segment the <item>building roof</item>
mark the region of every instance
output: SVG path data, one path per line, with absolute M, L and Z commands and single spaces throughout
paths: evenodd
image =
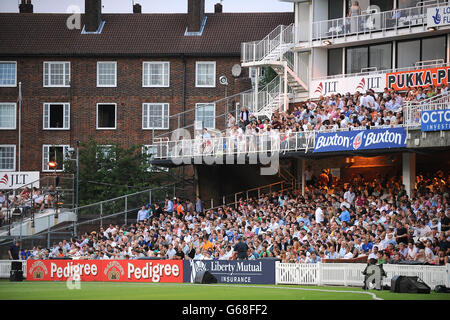
M 80 29 L 70 30 L 66 24 L 69 14 L 11 13 L 0 13 L 0 55 L 42 55 L 83 56 L 87 55 L 120 56 L 167 56 L 184 54 L 188 56 L 240 56 L 242 42 L 261 40 L 279 25 L 288 25 L 294 22 L 294 13 L 206 13 L 207 21 L 202 36 L 185 36 L 187 21 L 187 14 L 103 14 L 102 19 L 105 23 L 101 34 L 82 34 Z

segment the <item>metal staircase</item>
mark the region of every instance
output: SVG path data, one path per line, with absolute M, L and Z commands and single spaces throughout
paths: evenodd
M 294 58 L 294 53 L 291 51 L 295 44 L 295 34 L 294 23 L 288 26 L 280 25 L 263 39 L 259 41 L 250 42 L 242 44 L 241 57 L 242 67 L 256 67 L 269 66 L 277 73 L 280 78 L 279 85 L 279 93 L 273 103 L 269 102 L 265 107 L 258 111 L 258 114 L 265 115 L 270 115 L 275 109 L 274 105 L 284 99 L 288 99 L 288 86 L 295 95 L 305 94 L 308 90 L 307 82 L 293 70 L 302 70 L 302 74 L 308 74 L 308 69 L 307 65 L 300 62 L 295 63 Z M 288 100 L 284 100 L 283 105 L 287 104 Z

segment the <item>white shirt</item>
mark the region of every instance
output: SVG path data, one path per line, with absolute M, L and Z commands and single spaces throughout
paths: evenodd
M 318 207 L 315 212 L 315 217 L 316 223 L 319 223 L 323 222 L 324 218 L 323 220 L 323 212 L 321 208 L 319 207 Z

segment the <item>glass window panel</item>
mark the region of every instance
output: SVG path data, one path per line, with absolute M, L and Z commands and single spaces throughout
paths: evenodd
M 0 104 L 0 129 L 14 129 L 16 126 L 16 105 L 14 104 L 10 104 L 4 103 L 6 104 Z
M 336 49 L 332 49 L 328 50 L 328 76 L 342 74 L 342 56 L 343 52 L 341 47 Z
M 412 7 L 416 7 L 419 2 L 423 2 L 423 0 L 398 0 L 398 8 L 400 9 Z
M 371 67 L 376 67 L 378 71 L 379 70 L 384 70 L 391 69 L 392 67 L 392 53 L 391 44 L 389 43 L 390 44 L 373 45 L 369 47 L 369 60 L 370 58 L 369 65 Z
M 0 62 L 0 86 L 15 86 L 16 84 L 16 63 L 12 62 L 13 63 L 7 62 Z
M 431 60 L 442 59 L 446 62 L 446 36 L 437 37 L 429 38 L 422 39 L 422 52 L 421 61 L 426 61 Z
M 420 40 L 414 40 L 410 41 L 406 41 L 398 42 L 397 47 L 397 68 L 402 68 L 414 66 L 416 62 L 420 61 Z
M 366 47 L 357 47 L 353 48 L 347 48 L 346 55 L 346 72 L 347 74 L 354 73 L 360 73 L 362 68 L 367 68 L 368 66 L 368 48 Z
M 15 168 L 15 146 L 0 146 L 0 170 L 14 170 Z

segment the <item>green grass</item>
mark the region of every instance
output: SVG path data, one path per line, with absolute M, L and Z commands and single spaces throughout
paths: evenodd
M 230 300 L 356 300 L 373 300 L 372 296 L 366 293 L 371 292 L 379 298 L 386 300 L 450 300 L 450 294 L 438 294 L 434 292 L 430 294 L 401 294 L 375 290 L 365 291 L 360 288 L 338 287 L 292 286 L 260 285 L 237 285 L 217 284 L 213 285 L 144 283 L 106 282 L 80 282 L 80 289 L 68 289 L 66 282 L 35 282 L 31 281 L 17 282 L 11 282 L 3 279 L 0 283 L 0 300 Z M 328 292 L 318 291 L 321 289 L 337 291 L 338 292 Z

